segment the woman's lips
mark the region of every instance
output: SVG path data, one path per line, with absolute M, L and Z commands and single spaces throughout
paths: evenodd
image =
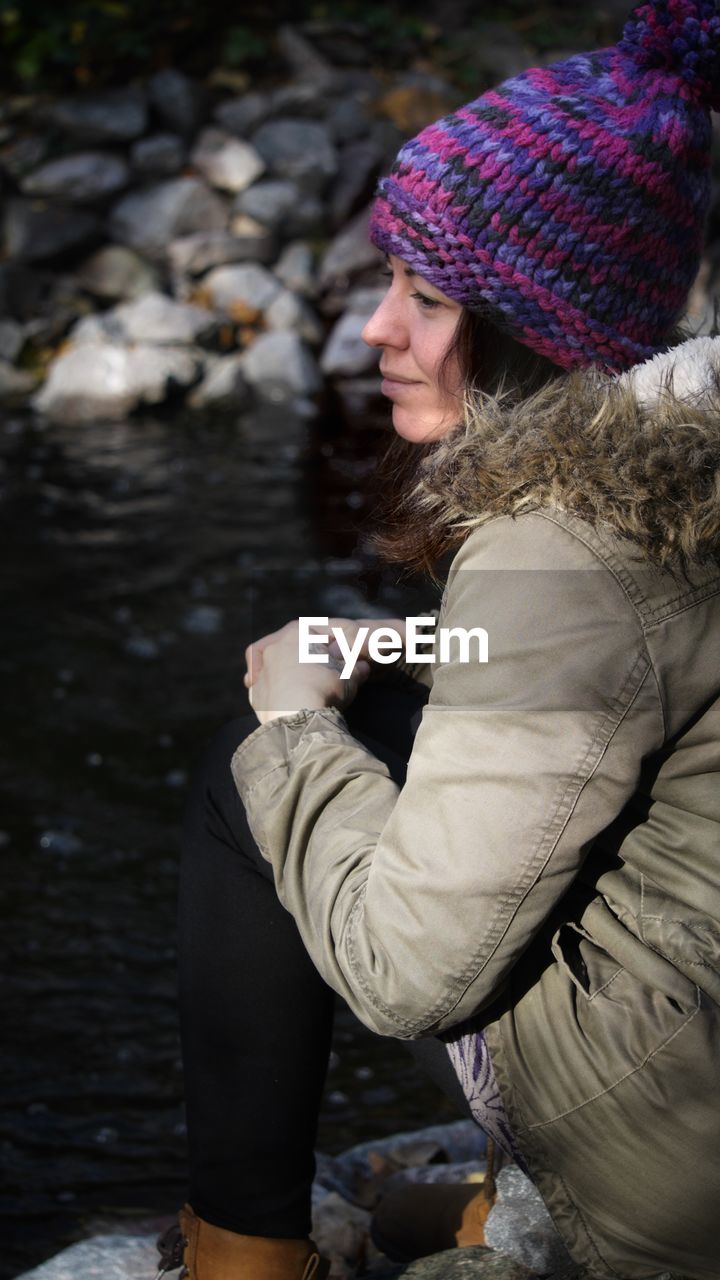
M 381 390 L 382 394 L 388 397 L 401 393 L 411 387 L 419 385 L 417 381 L 394 376 L 389 373 L 384 373 L 381 369 L 382 377 Z

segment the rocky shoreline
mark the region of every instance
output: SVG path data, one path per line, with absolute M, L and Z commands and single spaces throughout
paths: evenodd
M 485 1139 L 473 1121 L 463 1120 L 356 1146 L 336 1157 L 319 1156 L 313 1192 L 313 1234 L 324 1255 L 331 1259 L 331 1280 L 349 1280 L 366 1275 L 370 1280 L 529 1280 L 541 1276 L 549 1280 L 586 1280 L 586 1273 L 571 1261 L 532 1182 L 514 1165 L 508 1164 L 497 1174 L 498 1197 L 485 1226 L 488 1248 L 474 1247 L 435 1254 L 405 1266 L 391 1264 L 374 1246 L 369 1237 L 370 1212 L 380 1192 L 411 1182 L 452 1182 L 481 1181 L 485 1162 Z M 97 1221 L 92 1236 L 21 1276 L 18 1280 L 151 1280 L 157 1269 L 156 1237 L 169 1225 L 169 1219 L 147 1219 L 119 1225 L 115 1222 Z
M 254 90 L 242 75 L 219 70 L 202 84 L 175 70 L 166 70 L 128 88 L 58 100 L 10 99 L 0 115 L 0 189 L 5 194 L 4 251 L 0 266 L 0 402 L 29 405 L 52 420 L 70 424 L 121 419 L 139 407 L 180 401 L 192 409 L 243 409 L 254 397 L 293 401 L 312 413 L 312 402 L 329 382 L 354 403 L 376 388 L 376 357 L 358 336 L 379 297 L 379 254 L 367 240 L 367 215 L 377 177 L 389 166 L 403 137 L 460 102 L 457 90 L 429 73 L 410 73 L 392 81 L 367 67 L 334 67 L 299 30 L 286 27 L 277 36 L 291 78 L 281 86 Z

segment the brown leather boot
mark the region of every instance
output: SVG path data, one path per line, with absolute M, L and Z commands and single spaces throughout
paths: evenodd
M 483 1186 L 476 1183 L 454 1184 L 410 1184 L 388 1193 L 380 1202 L 372 1218 L 371 1235 L 374 1244 L 392 1261 L 405 1263 L 455 1247 L 485 1244 L 484 1225 L 495 1199 Z
M 329 1273 L 329 1263 L 321 1258 L 313 1241 L 308 1239 L 278 1239 L 243 1235 L 214 1226 L 197 1217 L 190 1206 L 186 1205 L 179 1214 L 180 1229 L 184 1242 L 183 1259 L 187 1280 L 325 1280 Z

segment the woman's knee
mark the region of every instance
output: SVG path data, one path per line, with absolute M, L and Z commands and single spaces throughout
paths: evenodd
M 226 723 L 213 734 L 192 774 L 185 813 L 183 843 L 185 851 L 202 850 L 208 842 L 218 840 L 236 850 L 239 855 L 249 857 L 264 874 L 271 876 L 270 869 L 258 850 L 248 824 L 244 808 L 236 789 L 231 770 L 232 757 L 237 748 L 258 726 L 257 718 L 252 713 Z

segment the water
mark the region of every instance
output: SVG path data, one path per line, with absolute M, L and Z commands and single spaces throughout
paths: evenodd
M 0 1275 L 13 1276 L 87 1233 L 96 1220 L 175 1211 L 185 1189 L 185 1140 L 175 998 L 175 907 L 178 831 L 187 777 L 201 745 L 217 725 L 248 708 L 242 684 L 244 645 L 299 613 L 349 612 L 359 593 L 377 593 L 390 614 L 418 612 L 425 599 L 370 571 L 358 551 L 358 529 L 371 499 L 373 459 L 388 432 L 385 412 L 354 427 L 304 418 L 275 405 L 233 422 L 152 418 L 78 428 L 42 427 L 25 418 L 7 419 L 0 430 L 0 519 L 3 541 L 3 802 L 0 825 L 4 946 L 0 1220 L 3 1239 Z M 319 1146 L 336 1152 L 352 1142 L 455 1117 L 399 1047 L 371 1036 L 345 1011 L 339 1013 Z

